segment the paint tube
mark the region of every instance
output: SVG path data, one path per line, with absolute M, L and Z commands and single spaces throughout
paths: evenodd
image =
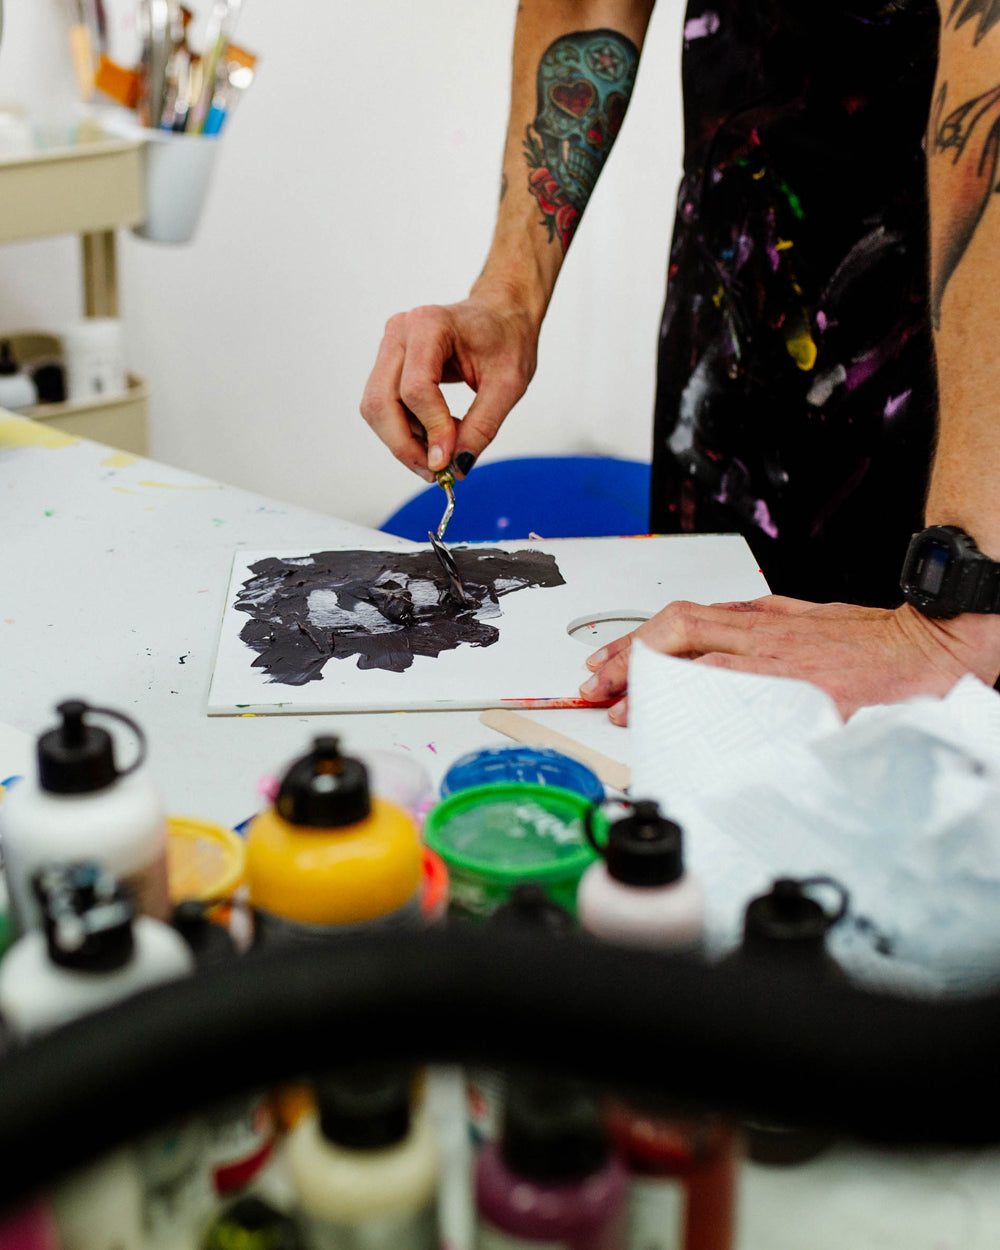
M 140 75 L 142 90 L 139 105 L 140 121 L 145 128 L 159 129 L 164 103 L 167 65 L 171 54 L 171 33 L 174 26 L 173 16 L 177 11 L 177 0 L 144 0 L 140 10 L 142 37 L 142 54 L 140 62 Z
M 208 135 L 219 134 L 242 96 L 253 81 L 257 60 L 255 55 L 233 44 L 228 44 L 218 68 L 215 92 L 201 133 Z

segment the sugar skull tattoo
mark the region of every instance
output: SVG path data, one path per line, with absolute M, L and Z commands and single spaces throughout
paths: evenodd
M 537 115 L 527 128 L 524 151 L 529 171 L 529 190 L 539 203 L 550 240 L 557 238 L 565 253 L 620 128 L 633 87 L 640 54 L 630 39 L 613 30 L 601 29 L 562 36 L 549 46 L 539 64 L 537 83 Z

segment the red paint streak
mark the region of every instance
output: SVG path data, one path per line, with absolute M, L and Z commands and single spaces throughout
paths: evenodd
M 617 698 L 610 698 L 604 701 L 592 701 L 577 697 L 554 697 L 550 698 L 506 699 L 501 700 L 502 706 L 522 709 L 579 708 L 608 707 L 617 702 Z

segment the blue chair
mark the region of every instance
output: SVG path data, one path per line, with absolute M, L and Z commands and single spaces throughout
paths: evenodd
M 466 480 L 455 484 L 456 508 L 446 533 L 447 542 L 522 540 L 533 531 L 545 538 L 647 534 L 650 486 L 650 464 L 601 456 L 540 456 L 494 461 L 474 467 Z M 438 528 L 447 501 L 440 486 L 429 486 L 399 508 L 379 528 L 384 532 L 418 541 L 426 541 L 428 531 Z

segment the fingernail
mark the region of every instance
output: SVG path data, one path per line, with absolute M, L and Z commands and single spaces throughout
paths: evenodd
M 592 694 L 597 690 L 598 684 L 598 678 L 593 676 L 580 686 L 580 693 L 585 696 Z
M 625 718 L 627 709 L 627 699 L 622 699 L 610 708 L 608 714 L 610 719 L 616 723 L 622 723 Z
M 432 472 L 438 472 L 446 466 L 447 462 L 447 457 L 443 448 L 436 444 L 430 447 L 428 454 L 428 466 Z
M 608 660 L 608 653 L 607 648 L 601 648 L 589 656 L 586 663 L 591 666 L 598 667 L 602 666 Z
M 474 465 L 476 458 L 474 454 L 467 450 L 459 453 L 455 458 L 455 465 L 462 475 L 466 476 Z

